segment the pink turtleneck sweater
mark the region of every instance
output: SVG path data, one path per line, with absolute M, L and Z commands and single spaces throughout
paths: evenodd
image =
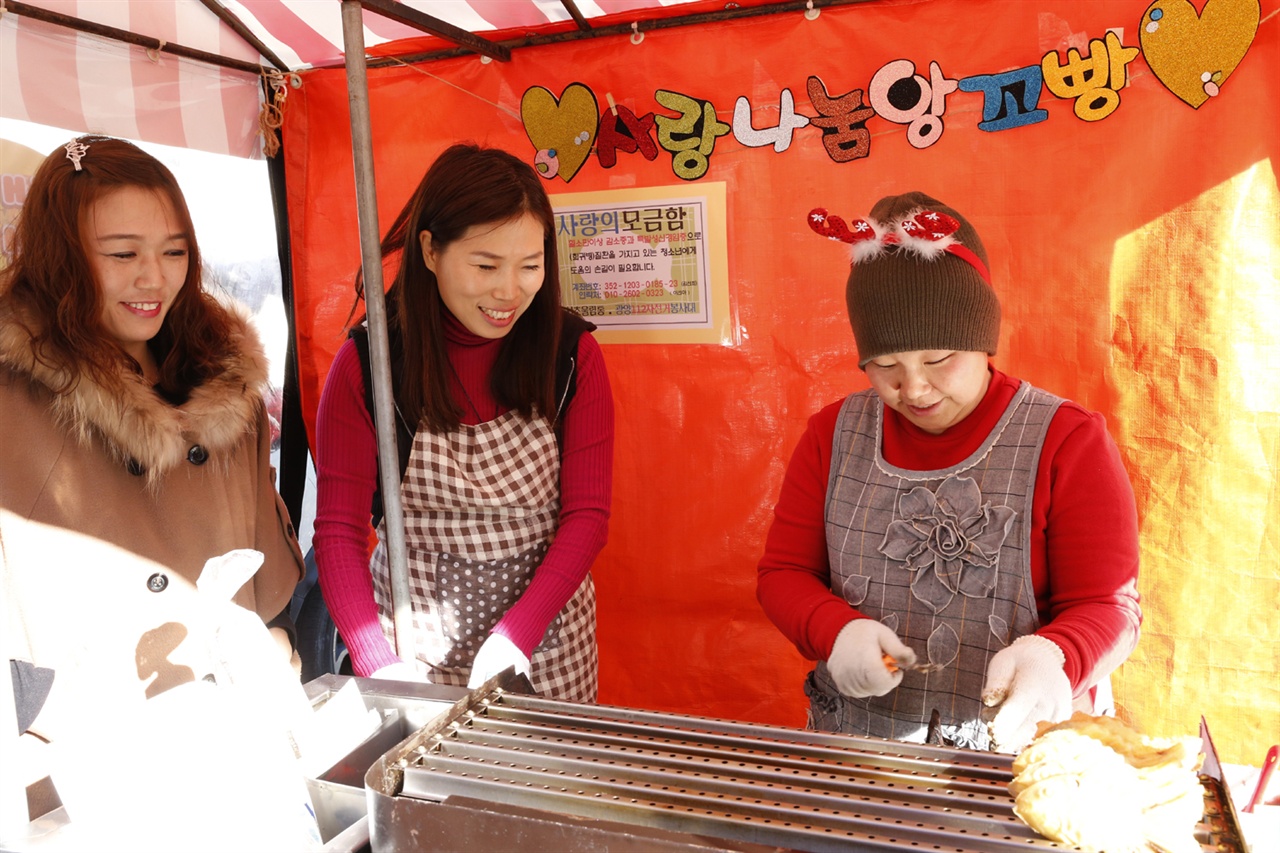
M 355 674 L 364 676 L 400 660 L 381 631 L 368 563 L 371 500 L 377 477 L 375 426 L 365 404 L 363 377 L 354 345 L 350 340 L 339 349 L 328 375 L 318 410 L 316 431 L 317 507 L 313 539 L 323 597 L 350 654 Z M 553 542 L 528 589 L 494 628 L 529 656 L 548 626 L 578 588 L 606 540 L 611 501 L 614 410 L 609 382 L 600 346 L 588 332 L 579 339 L 575 392 L 564 418 L 561 467 L 561 514 Z M 489 393 L 489 376 L 502 342 L 473 335 L 451 316 L 446 319 L 447 352 L 466 394 L 455 383 L 453 395 L 463 409 L 465 424 L 484 423 L 505 413 Z

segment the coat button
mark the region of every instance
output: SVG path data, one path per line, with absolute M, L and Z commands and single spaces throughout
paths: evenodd
M 150 591 L 158 593 L 164 591 L 167 587 L 169 581 L 166 575 L 162 573 L 154 573 L 147 579 L 147 587 Z
M 208 452 L 201 445 L 197 444 L 190 448 L 187 455 L 187 459 L 191 464 L 199 466 L 204 464 L 208 458 Z
M 135 459 L 131 458 L 128 462 L 126 467 L 130 474 L 134 476 L 142 476 L 145 472 L 145 468 Z

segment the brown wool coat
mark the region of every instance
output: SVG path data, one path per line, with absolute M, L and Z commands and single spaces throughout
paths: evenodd
M 188 402 L 177 408 L 168 404 L 138 377 L 127 376 L 123 393 L 111 393 L 84 376 L 70 393 L 54 395 L 60 371 L 33 359 L 27 332 L 13 320 L 11 307 L 0 297 L 0 507 L 23 519 L 88 535 L 162 565 L 194 583 L 206 560 L 234 549 L 253 548 L 266 556 L 262 567 L 233 600 L 268 621 L 284 610 L 304 569 L 294 531 L 275 487 L 270 461 L 270 433 L 262 392 L 268 378 L 264 352 L 246 317 L 233 313 L 233 355 L 222 374 L 196 389 Z M 41 571 L 58 571 L 52 563 Z

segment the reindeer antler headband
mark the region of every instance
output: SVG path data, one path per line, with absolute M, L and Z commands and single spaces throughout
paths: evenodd
M 920 209 L 891 222 L 882 223 L 870 218 L 856 219 L 850 226 L 840 217 L 829 214 L 825 208 L 816 208 L 808 214 L 807 220 L 811 229 L 822 236 L 849 244 L 852 248 L 851 265 L 864 263 L 882 255 L 892 247 L 915 254 L 923 260 L 936 260 L 944 254 L 954 255 L 974 267 L 984 281 L 990 284 L 990 273 L 980 256 L 958 241 L 954 234 L 960 229 L 960 221 L 945 213 L 928 209 Z

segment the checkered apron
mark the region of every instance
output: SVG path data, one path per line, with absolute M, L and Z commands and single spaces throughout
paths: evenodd
M 559 518 L 560 455 L 552 425 L 544 418 L 527 420 L 513 411 L 480 425 L 462 425 L 448 435 L 418 430 L 402 485 L 412 618 L 414 663 L 431 682 L 466 686 L 476 652 L 494 627 L 527 588 L 547 552 Z M 595 590 L 589 573 L 568 603 L 552 621 L 531 658 L 531 683 L 542 696 L 571 701 L 594 702 L 597 694 L 597 653 L 595 641 Z M 395 646 L 384 521 L 371 562 L 373 585 L 384 633 Z
M 843 696 L 835 687 L 825 662 L 820 662 L 806 680 L 811 728 L 923 742 L 933 709 L 940 711 L 941 735 L 949 745 L 981 749 L 990 747 L 980 697 L 989 658 L 1019 636 L 1034 632 L 1040 624 L 1030 574 L 1030 512 L 1038 463 L 1048 426 L 1062 400 L 1023 382 L 990 436 L 972 455 L 955 466 L 935 471 L 913 471 L 889 465 L 882 456 L 883 402 L 870 390 L 847 397 L 836 426 L 825 513 L 832 589 L 862 613 L 887 625 L 925 661 L 945 665 L 934 673 L 907 672 L 899 686 L 884 696 L 859 699 Z M 917 547 L 909 561 L 888 555 L 894 538 Z

